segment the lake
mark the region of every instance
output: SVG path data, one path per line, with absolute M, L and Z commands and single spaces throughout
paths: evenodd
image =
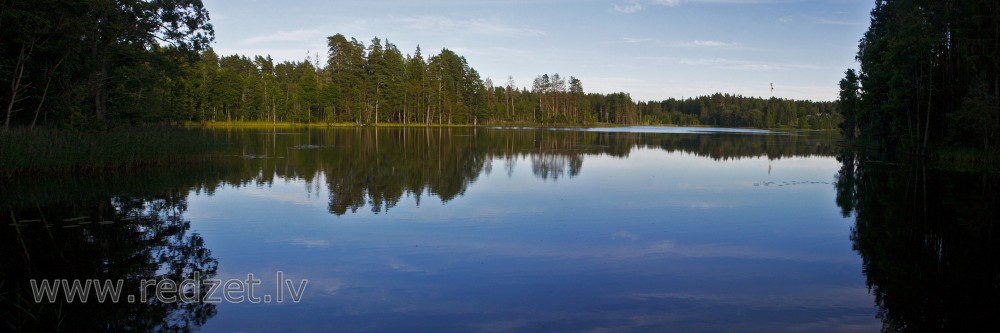
M 227 142 L 226 149 L 204 165 L 131 174 L 25 181 L 8 185 L 2 198 L 4 318 L 8 328 L 44 330 L 55 321 L 67 330 L 117 330 L 452 332 L 486 331 L 577 332 L 719 332 L 871 332 L 901 324 L 926 328 L 948 322 L 995 325 L 999 247 L 993 234 L 998 215 L 997 176 L 959 175 L 873 164 L 841 151 L 835 133 L 663 127 L 580 129 L 436 128 L 360 128 L 320 129 L 209 129 L 206 134 Z M 224 284 L 213 292 L 204 284 L 189 284 L 188 294 L 220 296 L 228 286 L 234 291 L 217 302 L 174 302 L 153 297 L 145 302 L 34 302 L 29 279 L 121 279 L 125 295 L 152 289 L 148 281 L 179 281 L 196 276 Z M 977 205 L 953 203 L 972 196 Z

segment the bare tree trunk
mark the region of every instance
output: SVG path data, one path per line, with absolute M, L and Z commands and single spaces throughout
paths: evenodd
M 8 131 L 11 118 L 12 118 L 13 108 L 15 104 L 24 98 L 18 98 L 19 92 L 26 87 L 21 85 L 24 70 L 26 66 L 27 58 L 32 51 L 34 44 L 33 40 L 30 45 L 24 45 L 23 43 L 19 54 L 15 68 L 15 77 L 11 84 L 11 97 L 6 110 L 6 117 L 4 123 L 4 131 Z
M 932 97 L 934 84 L 933 83 L 933 68 L 929 75 L 928 100 L 927 110 L 923 142 L 921 149 L 921 155 L 925 157 L 930 132 L 929 131 L 930 122 L 932 107 Z
M 30 128 L 32 128 L 37 124 L 38 117 L 42 110 L 50 85 L 53 76 L 55 71 L 57 71 L 61 64 L 67 57 L 69 55 L 64 55 L 48 73 L 45 86 L 42 95 L 35 112 Z
M 101 59 L 96 81 L 95 98 L 95 117 L 99 120 L 103 120 L 107 111 L 107 99 L 108 95 L 106 83 L 109 68 L 108 59 Z

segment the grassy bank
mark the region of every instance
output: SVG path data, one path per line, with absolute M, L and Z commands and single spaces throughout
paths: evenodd
M 192 128 L 318 128 L 341 127 L 366 127 L 370 126 L 385 127 L 472 127 L 477 126 L 470 124 L 437 124 L 411 123 L 389 123 L 369 124 L 358 124 L 351 122 L 325 123 L 321 122 L 306 123 L 292 122 L 277 122 L 255 121 L 232 121 L 230 122 L 189 122 L 185 123 L 185 127 Z
M 141 126 L 137 127 L 122 127 L 106 131 L 82 131 L 51 128 L 30 129 L 13 129 L 7 132 L 0 132 L 0 178 L 10 178 L 28 174 L 62 174 L 91 173 L 117 170 L 128 171 L 154 166 L 164 166 L 177 165 L 207 158 L 209 153 L 219 148 L 220 144 L 199 130 L 162 126 Z
M 967 148 L 951 147 L 937 147 L 932 150 L 929 158 L 933 166 L 942 169 L 967 172 L 979 172 L 1000 173 L 1000 151 Z
M 566 123 L 545 123 L 523 122 L 495 122 L 475 124 L 441 124 L 433 123 L 429 124 L 421 123 L 389 123 L 367 124 L 358 125 L 352 122 L 327 123 L 319 122 L 309 123 L 287 122 L 245 121 L 233 121 L 229 122 L 189 122 L 185 123 L 185 127 L 192 128 L 316 128 L 339 127 L 356 127 L 360 126 L 365 127 L 438 127 L 516 127 L 539 128 L 589 128 L 620 127 L 625 125 L 602 123 L 576 124 Z

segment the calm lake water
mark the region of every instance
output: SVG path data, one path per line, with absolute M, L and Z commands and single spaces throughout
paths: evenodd
M 3 200 L 3 307 L 6 327 L 44 331 L 59 320 L 64 330 L 338 331 L 439 332 L 501 331 L 564 332 L 604 331 L 615 332 L 875 332 L 885 327 L 936 327 L 943 322 L 996 325 L 998 264 L 996 176 L 937 179 L 941 172 L 872 166 L 839 150 L 838 138 L 831 133 L 689 128 L 638 127 L 584 130 L 396 128 L 213 130 L 209 134 L 230 144 L 206 164 L 182 170 L 156 170 L 137 175 L 43 180 L 9 185 Z M 261 281 L 251 296 L 220 303 L 113 302 L 33 303 L 28 278 L 123 279 L 126 294 L 141 290 L 142 279 L 185 279 L 197 272 L 201 278 L 247 280 L 249 273 Z M 935 200 L 942 196 L 975 196 L 982 207 L 958 209 Z M 940 219 L 959 222 L 955 227 L 941 227 Z M 972 254 L 981 262 L 966 264 L 961 259 Z M 291 300 L 306 279 L 299 303 Z

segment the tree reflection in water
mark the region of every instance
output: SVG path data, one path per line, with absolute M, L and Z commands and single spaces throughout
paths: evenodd
M 220 130 L 212 133 L 237 144 L 226 154 L 241 161 L 236 170 L 229 173 L 222 181 L 236 186 L 269 185 L 280 179 L 302 179 L 310 184 L 321 180 L 330 191 L 329 212 L 338 216 L 368 206 L 374 213 L 387 212 L 405 196 L 413 197 L 419 205 L 422 196 L 429 194 L 447 202 L 464 194 L 468 185 L 476 181 L 481 174 L 492 171 L 494 161 L 500 161 L 509 177 L 520 160 L 529 160 L 532 173 L 540 179 L 551 180 L 580 175 L 586 156 L 601 155 L 624 158 L 636 149 L 657 149 L 669 152 L 682 152 L 718 160 L 765 157 L 771 159 L 805 156 L 836 156 L 836 133 L 824 133 L 753 135 L 730 133 L 623 133 L 556 130 L 510 130 L 479 128 L 341 128 L 304 130 Z
M 997 331 L 1000 326 L 1000 237 L 997 233 L 1000 222 L 1000 177 L 988 174 L 941 171 L 917 165 L 904 166 L 883 164 L 863 160 L 852 153 L 844 153 L 839 158 L 842 164 L 837 183 L 837 202 L 846 216 L 854 215 L 856 219 L 851 238 L 855 250 L 861 255 L 869 289 L 874 296 L 885 332 L 974 332 Z
M 158 302 L 153 296 L 145 303 L 138 301 L 141 280 L 148 279 L 181 281 L 193 277 L 196 271 L 202 279 L 215 277 L 218 263 L 197 233 L 189 233 L 190 223 L 183 215 L 187 208 L 188 188 L 176 188 L 155 194 L 115 195 L 79 200 L 28 200 L 6 197 L 0 220 L 4 229 L 0 246 L 4 255 L 0 261 L 0 308 L 4 330 L 23 331 L 190 331 L 196 329 L 217 313 L 215 305 L 202 303 Z M 122 295 L 118 302 L 98 302 L 92 291 L 87 302 L 69 302 L 61 295 L 55 303 L 35 302 L 29 283 L 30 279 L 75 279 L 122 280 Z M 46 188 L 69 191 L 75 186 L 67 179 L 63 187 L 50 186 Z M 128 302 L 126 294 L 137 296 L 136 302 Z M 41 194 L 33 192 L 25 196 L 32 197 Z
M 28 279 L 124 279 L 124 291 L 138 291 L 141 279 L 170 278 L 179 281 L 198 273 L 205 279 L 215 275 L 218 263 L 200 236 L 190 231 L 190 224 L 184 217 L 189 193 L 213 194 L 219 187 L 269 186 L 275 182 L 294 179 L 310 184 L 308 190 L 328 189 L 330 214 L 343 215 L 366 207 L 377 213 L 385 213 L 409 196 L 419 204 L 422 197 L 433 196 L 445 203 L 461 196 L 482 174 L 492 172 L 495 162 L 510 178 L 517 163 L 529 163 L 532 174 L 539 179 L 557 181 L 582 174 L 588 156 L 628 157 L 635 149 L 652 149 L 690 154 L 718 160 L 749 158 L 775 159 L 804 156 L 834 156 L 838 148 L 830 133 L 752 135 L 725 133 L 622 133 L 550 130 L 508 130 L 477 128 L 346 128 L 297 130 L 214 130 L 207 133 L 230 144 L 217 161 L 199 169 L 157 170 L 142 175 L 43 179 L 5 185 L 0 197 L 0 223 L 4 224 L 0 292 L 4 328 L 25 331 L 185 331 L 198 328 L 216 313 L 214 304 L 155 303 L 33 303 Z

